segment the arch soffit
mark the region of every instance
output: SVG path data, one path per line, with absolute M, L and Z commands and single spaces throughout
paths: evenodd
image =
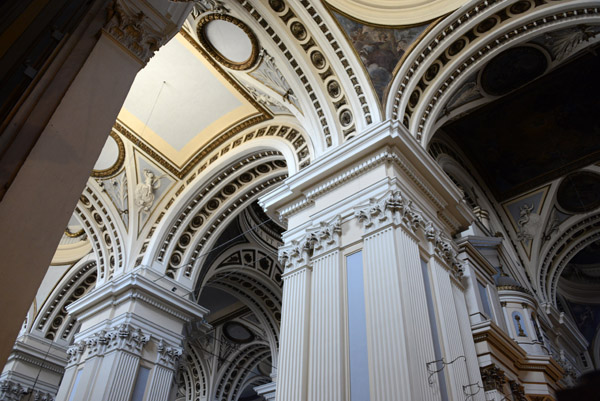
M 368 125 L 379 119 L 377 110 L 372 110 L 371 94 L 363 87 L 368 83 L 340 31 L 331 29 L 335 25 L 323 6 L 304 2 L 291 5 L 283 1 L 276 0 L 264 5 L 257 2 L 240 1 L 245 17 L 249 15 L 248 22 L 260 34 L 261 44 L 267 51 L 278 55 L 280 68 L 286 72 L 286 77 L 295 83 L 298 95 L 304 99 L 303 103 L 316 117 L 316 127 L 324 139 L 324 150 L 337 145 L 361 131 Z
M 283 274 L 283 270 L 279 264 L 276 254 L 265 251 L 262 247 L 252 242 L 235 245 L 223 252 L 211 265 L 207 267 L 206 272 L 203 276 L 203 283 L 197 283 L 197 287 L 201 286 L 210 281 L 213 276 L 218 273 L 241 270 L 246 271 L 254 277 L 259 280 L 272 291 L 281 297 L 282 288 L 282 283 L 281 278 L 276 277 L 276 274 Z M 242 254 L 245 252 L 255 252 L 254 257 L 258 256 L 259 252 L 265 255 L 260 258 L 252 260 L 250 263 L 256 264 L 263 258 L 268 258 L 272 263 L 272 268 L 269 272 L 262 270 L 257 266 L 246 263 L 243 260 L 239 262 L 226 262 L 238 254 Z
M 549 302 L 556 306 L 556 298 L 558 282 L 563 270 L 571 259 L 582 249 L 589 244 L 600 239 L 600 214 L 597 209 L 596 211 L 579 216 L 576 220 L 571 220 L 571 223 L 564 229 L 562 234 L 552 242 L 548 243 L 540 253 L 540 268 L 536 275 L 537 277 L 537 285 L 544 302 Z
M 263 190 L 287 177 L 287 168 L 282 162 L 283 157 L 279 152 L 271 151 L 266 151 L 255 153 L 250 152 L 254 148 L 248 147 L 249 152 L 242 155 L 235 159 L 222 162 L 219 169 L 211 169 L 211 174 L 204 174 L 198 177 L 188 186 L 189 190 L 176 199 L 172 197 L 173 203 L 171 210 L 164 212 L 147 239 L 149 249 L 144 256 L 146 264 L 152 264 L 155 260 L 167 266 L 169 258 L 180 238 L 193 221 L 194 217 L 211 201 L 203 198 L 224 195 L 224 199 L 219 199 L 219 206 L 209 214 L 207 219 L 202 218 L 201 226 L 194 230 L 194 234 L 186 249 L 196 248 L 195 240 L 206 239 L 207 230 L 212 229 L 208 239 L 203 244 L 204 249 L 209 249 L 218 234 L 233 217 L 237 215 L 234 210 L 241 211 L 240 206 L 254 200 Z M 261 168 L 264 172 L 257 172 L 256 168 L 265 163 L 269 163 L 269 169 Z M 202 260 L 198 259 L 193 262 L 195 268 Z M 255 171 L 250 176 L 244 175 L 250 171 Z M 234 188 L 226 187 L 235 182 Z M 188 274 L 190 280 L 192 275 Z
M 432 29 L 416 46 L 400 68 L 391 85 L 390 93 L 385 108 L 387 117 L 401 121 L 422 144 L 426 145 L 433 135 L 433 126 L 447 99 L 451 96 L 453 89 L 458 88 L 470 76 L 470 72 L 476 71 L 494 56 L 507 48 L 526 41 L 542 33 L 588 22 L 600 22 L 600 8 L 594 7 L 592 2 L 543 3 L 538 6 L 531 0 L 518 3 L 527 3 L 529 8 L 522 12 L 509 12 L 513 5 L 502 2 L 483 1 L 458 10 Z M 492 25 L 486 32 L 479 34 L 472 33 L 485 24 Z M 504 13 L 506 19 L 500 22 L 497 13 Z
M 82 226 L 92 245 L 94 255 L 97 255 L 98 271 L 98 283 L 106 282 L 119 271 L 124 269 L 127 263 L 124 242 L 126 230 L 121 219 L 117 217 L 118 213 L 113 204 L 107 197 L 102 195 L 102 191 L 95 179 L 89 179 L 87 184 L 78 202 L 74 212 L 82 224 Z
M 94 288 L 97 278 L 97 262 L 93 254 L 89 254 L 70 267 L 56 283 L 42 304 L 33 320 L 30 330 L 38 330 L 42 332 L 44 337 L 54 341 L 61 341 L 67 345 L 74 333 L 74 320 L 65 311 L 65 306 L 78 299 Z

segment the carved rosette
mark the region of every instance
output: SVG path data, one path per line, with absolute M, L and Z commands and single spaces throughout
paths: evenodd
M 368 205 L 356 209 L 355 216 L 364 227 L 366 232 L 369 233 L 388 225 L 402 225 L 410 231 L 414 233 L 421 232 L 432 245 L 433 249 L 437 256 L 444 260 L 454 276 L 458 279 L 462 277 L 464 270 L 464 263 L 460 260 L 451 240 L 417 209 L 412 201 L 404 196 L 397 190 L 391 191 L 379 200 L 371 199 Z
M 167 39 L 166 34 L 157 30 L 151 26 L 150 21 L 142 11 L 135 9 L 125 0 L 114 0 L 109 6 L 107 10 L 107 22 L 102 30 L 122 45 L 145 64 L 164 43 Z
M 183 348 L 170 345 L 161 339 L 158 344 L 157 349 L 158 353 L 157 357 L 156 364 L 161 365 L 170 369 L 175 369 L 179 360 L 183 353 Z
M 341 217 L 337 216 L 329 222 L 320 222 L 317 227 L 311 229 L 300 239 L 292 240 L 290 245 L 280 248 L 279 255 L 279 261 L 286 271 L 292 271 L 309 265 L 311 258 L 322 254 L 338 247 L 340 243 L 341 231 Z

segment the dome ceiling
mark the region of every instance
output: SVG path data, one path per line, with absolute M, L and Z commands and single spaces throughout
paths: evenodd
M 442 16 L 455 10 L 469 1 L 463 0 L 326 0 L 327 3 L 346 14 L 358 16 L 363 20 L 372 24 L 397 26 L 400 25 L 410 25 L 422 23 Z

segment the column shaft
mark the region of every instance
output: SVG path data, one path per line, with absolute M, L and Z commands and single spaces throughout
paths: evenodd
M 342 280 L 339 250 L 314 259 L 313 264 L 312 280 L 310 350 L 308 399 L 314 401 L 345 400 L 345 381 L 344 356 L 345 344 L 342 325 L 345 320 L 342 315 Z
M 441 338 L 445 352 L 444 358 L 445 362 L 450 362 L 462 356 L 463 358 L 458 359 L 453 363 L 445 366 L 449 380 L 449 391 L 452 399 L 458 400 L 466 398 L 462 387 L 471 384 L 466 369 L 465 353 L 461 339 L 461 335 L 458 318 L 453 296 L 451 279 L 449 273 L 446 269 L 437 259 L 432 258 L 433 276 L 433 285 L 436 298 L 438 313 L 438 317 L 440 322 Z
M 280 338 L 280 347 L 277 388 L 277 400 L 284 401 L 307 401 L 307 387 L 309 336 L 311 271 L 305 267 L 286 277 L 283 285 L 282 316 Z
M 435 401 L 440 400 L 440 390 L 438 381 L 434 379 L 433 384 L 429 385 L 429 377 L 426 364 L 436 359 L 432 342 L 432 329 L 428 318 L 427 301 L 419 251 L 416 241 L 400 227 L 396 232 L 397 248 L 402 254 L 398 262 L 403 303 L 403 308 L 406 319 L 408 360 L 412 368 L 411 375 L 411 392 L 413 397 L 424 401 L 428 400 Z
M 407 355 L 405 318 L 402 311 L 402 301 L 400 293 L 400 282 L 398 274 L 398 256 L 392 228 L 388 228 L 368 236 L 364 240 L 365 284 L 365 293 L 367 309 L 367 339 L 368 343 L 371 401 L 406 400 L 411 400 L 408 360 Z

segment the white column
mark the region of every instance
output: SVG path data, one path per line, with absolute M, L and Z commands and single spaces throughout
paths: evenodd
M 432 258 L 433 289 L 436 294 L 436 300 L 441 333 L 441 339 L 445 353 L 444 359 L 447 363 L 452 361 L 457 358 L 462 357 L 453 363 L 446 365 L 447 376 L 449 379 L 449 390 L 452 400 L 461 400 L 465 398 L 463 387 L 467 385 L 472 384 L 466 370 L 466 357 L 461 338 L 458 316 L 455 306 L 451 280 L 449 271 L 442 264 L 437 257 Z
M 440 399 L 440 385 L 437 379 L 437 375 L 432 376 L 432 385 L 429 384 L 429 376 L 426 364 L 436 359 L 432 342 L 433 340 L 431 325 L 428 316 L 427 301 L 419 251 L 415 237 L 407 233 L 403 227 L 396 229 L 397 248 L 402 254 L 398 264 L 400 276 L 400 287 L 402 294 L 402 301 L 404 313 L 406 317 L 408 359 L 411 367 L 411 392 L 414 399 L 436 401 Z
M 394 237 L 394 228 L 388 227 L 364 237 L 365 289 L 365 295 L 367 310 L 367 335 L 369 359 L 371 401 L 404 400 L 412 400 L 409 375 L 408 354 L 406 347 L 406 336 L 407 330 L 405 317 L 402 310 L 402 298 L 400 294 L 400 278 L 398 272 L 399 256 Z
M 1 268 L 0 304 L 12 306 L 3 310 L 3 329 L 0 333 L 0 364 L 4 364 L 27 311 L 44 276 L 64 229 L 136 75 L 160 44 L 176 34 L 192 4 L 169 4 L 167 0 L 119 0 L 114 2 L 105 0 L 93 2 L 87 15 L 82 18 L 80 25 L 65 41 L 44 74 L 36 77 L 36 82 L 0 136 L 12 139 L 0 158 L 0 247 L 3 259 Z M 123 34 L 119 43 L 118 29 L 126 31 L 130 29 L 142 33 L 138 35 Z M 35 252 L 31 252 L 30 243 L 35 243 Z M 27 271 L 27 279 L 23 279 L 22 271 Z M 107 22 L 107 15 L 113 16 Z
M 458 321 L 464 353 L 466 360 L 467 371 L 469 379 L 469 384 L 473 384 L 477 383 L 477 385 L 471 387 L 473 391 L 483 385 L 479 368 L 477 356 L 469 319 L 466 302 L 465 295 L 461 289 L 456 284 L 452 283 L 452 287 L 457 314 Z M 480 390 L 476 395 L 470 398 L 474 401 L 485 401 L 484 395 Z
M 340 252 L 336 250 L 313 259 L 312 283 L 311 288 L 311 319 L 308 399 L 312 401 L 322 401 L 337 400 L 342 401 L 346 399 L 344 357 L 346 348 L 342 328 L 345 320 L 342 314 L 342 303 L 343 299 L 341 287 L 342 283 Z
M 56 398 L 57 401 L 116 401 L 129 400 L 139 378 L 140 366 L 150 369 L 148 381 L 141 384 L 141 389 L 145 391 L 145 401 L 158 401 L 167 400 L 178 360 L 182 353 L 183 328 L 193 320 L 200 320 L 207 311 L 195 303 L 170 291 L 173 284 L 164 279 L 167 289 L 145 276 L 152 274 L 144 269 L 138 269 L 112 282 L 108 283 L 71 304 L 68 309 L 71 314 L 81 322 L 81 330 L 75 337 L 75 345 L 68 350 L 69 362 L 66 373 Z
M 280 347 L 278 367 L 277 400 L 282 401 L 307 401 L 308 362 L 310 301 L 311 270 L 305 265 L 284 276 L 282 304 L 282 316 L 280 334 Z

